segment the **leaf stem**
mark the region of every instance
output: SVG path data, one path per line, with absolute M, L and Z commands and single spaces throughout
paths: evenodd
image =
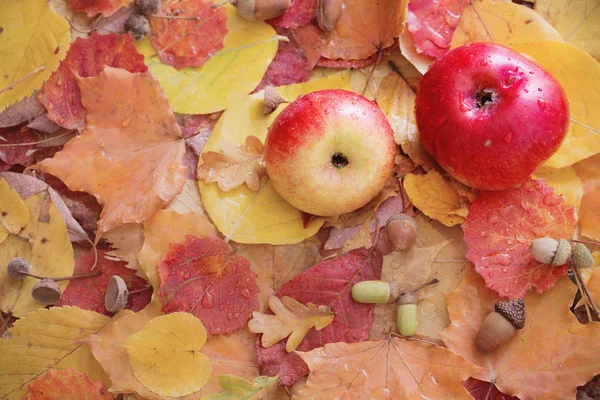
M 102 274 L 102 271 L 97 271 L 95 272 L 87 273 L 85 274 L 77 275 L 62 277 L 45 277 L 33 274 L 26 272 L 22 272 L 22 274 L 35 278 L 42 280 L 43 279 L 50 279 L 56 282 L 64 280 L 68 280 L 79 279 L 98 276 Z
M 56 136 L 54 136 L 41 140 L 32 142 L 9 144 L 0 144 L 0 147 L 9 147 L 26 146 L 30 146 L 38 144 L 40 144 L 52 141 L 60 138 L 72 133 L 76 131 L 76 129 L 75 129 L 68 131 Z
M 410 291 L 402 294 L 402 295 L 411 294 L 421 290 L 427 287 L 438 283 L 440 281 L 436 278 L 434 278 L 434 279 L 417 287 L 418 288 L 413 289 Z
M 0 94 L 2 94 L 7 91 L 10 90 L 19 83 L 42 71 L 47 67 L 43 66 L 40 66 L 19 79 L 8 86 L 0 90 Z
M 575 278 L 579 283 L 583 289 L 583 291 L 585 294 L 589 302 L 589 304 L 592 309 L 596 315 L 596 317 L 600 317 L 600 312 L 595 304 L 591 295 L 586 285 L 583 280 L 579 270 L 579 268 L 572 264 L 571 269 L 573 270 Z
M 200 19 L 201 18 L 197 16 L 195 17 L 179 16 L 159 15 L 156 15 L 149 17 L 155 19 L 163 19 L 182 20 L 196 20 L 196 21 Z
M 130 291 L 128 291 L 129 296 L 130 295 L 140 293 L 146 291 L 153 288 L 151 287 L 153 286 L 147 286 L 143 288 Z

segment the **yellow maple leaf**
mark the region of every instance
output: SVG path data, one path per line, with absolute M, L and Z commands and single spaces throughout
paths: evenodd
M 536 0 L 534 3 L 534 9 L 559 32 L 564 39 L 566 43 L 581 49 L 587 52 L 596 59 L 600 61 L 600 42 L 597 37 L 600 37 L 600 2 L 597 0 L 571 0 L 566 2 L 562 0 Z
M 210 360 L 200 350 L 207 341 L 207 332 L 201 321 L 191 314 L 184 312 L 178 312 L 154 318 L 148 322 L 141 331 L 129 337 L 122 345 L 126 349 L 129 356 L 129 361 L 134 375 L 140 382 L 151 390 L 161 395 L 172 396 L 184 396 L 198 391 L 209 382 L 212 370 Z
M 288 244 L 297 243 L 315 234 L 320 228 L 325 220 L 324 218 L 313 218 L 305 229 L 302 219 L 302 213 L 281 198 L 268 180 L 257 193 L 243 186 L 227 192 L 220 190 L 217 185 L 209 185 L 199 180 L 199 188 L 205 209 L 220 232 L 228 238 L 240 243 L 255 243 Z M 263 93 L 262 91 L 232 105 L 225 111 L 215 127 L 203 149 L 203 153 L 221 150 L 220 142 L 224 140 L 240 144 L 244 143 L 249 133 L 264 141 L 268 128 L 276 117 L 287 105 L 282 103 L 272 114 L 264 115 L 263 108 Z M 287 101 L 294 101 L 299 95 L 319 90 L 336 88 L 349 90 L 350 74 L 345 72 L 314 81 L 276 88 L 280 95 Z
M 74 268 L 73 248 L 70 242 L 65 223 L 57 208 L 51 200 L 48 192 L 44 191 L 31 196 L 23 202 L 29 215 L 29 223 L 17 234 L 9 234 L 0 245 L 0 265 L 5 266 L 13 259 L 19 257 L 26 259 L 31 265 L 30 273 L 37 275 L 52 278 L 72 275 Z M 26 277 L 21 281 L 14 280 L 8 277 L 6 268 L 0 268 L 0 311 L 20 317 L 32 311 L 45 306 L 32 299 L 31 290 L 39 280 L 31 277 Z M 67 288 L 68 280 L 57 282 L 62 291 Z M 22 203 L 16 208 L 21 211 Z
M 28 225 L 30 216 L 29 211 L 24 201 L 23 201 L 15 190 L 11 189 L 5 179 L 0 179 L 0 244 L 4 241 L 9 234 L 17 235 Z
M 201 67 L 190 67 L 179 70 L 163 63 L 156 56 L 156 51 L 148 39 L 141 41 L 136 44 L 139 51 L 144 54 L 146 63 L 161 84 L 172 108 L 175 112 L 190 114 L 205 114 L 222 110 L 242 99 L 258 85 L 277 50 L 279 37 L 269 25 L 261 21 L 247 21 L 240 17 L 232 5 L 226 3 L 227 23 L 227 33 L 223 40 L 224 47 L 216 53 Z
M 260 189 L 262 179 L 266 174 L 266 170 L 265 163 L 263 159 L 264 146 L 262 142 L 254 136 L 250 135 L 246 139 L 245 145 L 236 144 L 226 141 L 221 142 L 222 153 L 210 151 L 201 154 L 202 162 L 197 171 L 198 178 L 208 184 L 217 182 L 220 189 L 224 191 L 228 191 L 236 188 L 246 183 L 249 189 L 256 191 Z
M 560 168 L 571 165 L 600 152 L 600 140 L 598 140 L 598 133 L 600 129 L 600 115 L 592 110 L 600 103 L 600 64 L 585 52 L 567 44 L 551 41 L 540 42 L 515 45 L 513 49 L 531 56 L 538 63 L 552 74 L 564 89 L 568 99 L 571 119 L 567 136 L 558 150 L 544 165 L 545 167 Z
M 53 12 L 49 0 L 24 0 L 20 1 L 6 0 L 0 0 L 0 25 L 3 29 L 0 41 L 0 95 L 0 111 L 12 104 L 33 93 L 33 91 L 39 89 L 42 85 L 58 67 L 60 62 L 65 56 L 70 43 L 70 27 L 66 19 Z
M 526 7 L 506 1 L 490 0 L 477 0 L 472 2 L 465 8 L 452 38 L 451 49 L 465 44 L 479 42 L 493 42 L 511 47 L 518 44 L 547 40 L 563 41 L 561 35 L 536 12 Z
M 450 180 L 446 180 L 439 172 L 433 170 L 423 175 L 409 174 L 405 176 L 404 183 L 404 187 L 409 198 L 416 207 L 426 215 L 443 223 L 444 225 L 451 226 L 464 223 L 465 218 L 468 214 L 467 199 L 459 193 L 456 187 Z
M 0 399 L 14 399 L 19 398 L 26 392 L 27 384 L 43 374 L 51 368 L 62 369 L 69 366 L 80 372 L 87 374 L 89 378 L 95 381 L 103 378 L 103 371 L 87 348 L 78 341 L 99 332 L 110 322 L 110 318 L 98 313 L 73 307 L 54 307 L 50 309 L 44 309 L 33 312 L 18 320 L 9 330 L 10 337 L 0 340 L 0 352 L 2 359 L 0 366 Z
M 256 333 L 262 333 L 262 346 L 268 348 L 289 336 L 286 345 L 286 351 L 291 352 L 295 350 L 302 341 L 310 329 L 314 328 L 318 331 L 329 325 L 333 320 L 334 316 L 328 306 L 317 306 L 312 303 L 303 304 L 290 297 L 285 296 L 280 299 L 274 295 L 269 298 L 269 306 L 275 315 L 266 314 L 259 312 L 253 312 L 253 318 L 248 322 L 248 326 L 251 332 Z

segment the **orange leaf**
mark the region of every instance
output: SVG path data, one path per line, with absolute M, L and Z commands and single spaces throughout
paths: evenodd
M 49 369 L 47 373 L 29 384 L 28 393 L 21 400 L 112 400 L 113 397 L 104 386 L 101 382 L 93 383 L 86 374 L 77 371 L 70 367 L 62 370 Z
M 335 343 L 307 352 L 297 352 L 308 365 L 311 371 L 306 384 L 294 397 L 298 399 L 307 398 L 315 400 L 346 399 L 396 399 L 411 400 L 415 399 L 446 400 L 470 399 L 468 392 L 460 383 L 478 370 L 476 367 L 443 347 L 396 338 L 354 343 Z
M 98 76 L 87 78 L 78 78 L 83 105 L 87 112 L 87 127 L 83 134 L 73 139 L 51 159 L 47 159 L 33 167 L 56 176 L 66 183 L 71 190 L 85 191 L 94 195 L 104 207 L 98 224 L 97 241 L 104 232 L 125 223 L 146 221 L 181 191 L 184 183 L 185 167 L 182 163 L 185 147 L 179 128 L 158 83 L 149 72 L 134 74 L 121 69 L 115 69 L 107 66 Z
M 583 196 L 581 200 L 580 213 L 579 219 L 581 226 L 581 234 L 592 239 L 600 241 L 600 224 L 597 223 L 600 219 L 600 174 L 597 172 L 600 165 L 600 155 L 595 155 L 584 160 L 574 165 L 575 171 L 583 184 Z
M 484 368 L 483 372 L 473 375 L 475 378 L 495 383 L 500 391 L 524 399 L 548 400 L 575 398 L 577 386 L 582 385 L 594 376 L 600 369 L 600 323 L 580 324 L 570 310 L 577 287 L 564 277 L 559 280 L 553 289 L 542 295 L 530 291 L 525 298 L 525 327 L 517 332 L 508 344 L 491 353 L 485 355 L 477 352 L 474 339 L 485 316 L 492 311 L 495 303 L 500 299 L 497 294 L 485 288 L 485 282 L 472 270 L 459 288 L 446 297 L 448 308 L 452 324 L 440 334 L 448 348 L 453 352 Z
M 221 145 L 222 153 L 210 151 L 201 154 L 203 162 L 197 171 L 197 176 L 207 184 L 217 182 L 220 189 L 224 191 L 228 191 L 236 188 L 245 183 L 252 190 L 258 191 L 261 186 L 261 182 L 266 173 L 266 168 L 263 160 L 264 144 L 256 137 L 251 135 L 246 138 L 246 145 L 235 144 L 228 141 L 222 141 Z

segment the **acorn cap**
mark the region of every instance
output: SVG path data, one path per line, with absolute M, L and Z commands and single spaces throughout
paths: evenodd
M 137 14 L 132 14 L 126 21 L 124 25 L 125 32 L 130 32 L 134 40 L 140 40 L 144 38 L 148 34 L 150 30 L 150 25 L 147 19 L 143 15 Z
M 265 115 L 272 113 L 281 103 L 287 103 L 273 86 L 267 85 L 264 89 L 264 106 L 263 110 Z
M 134 4 L 135 8 L 138 13 L 149 17 L 155 14 L 161 7 L 161 0 L 135 0 Z
M 40 303 L 47 305 L 51 305 L 57 303 L 60 299 L 61 295 L 61 291 L 59 286 L 57 282 L 52 279 L 43 279 L 37 283 L 33 287 L 31 291 L 31 295 L 33 299 Z
M 400 296 L 399 297 L 396 303 L 397 305 L 416 304 L 418 303 L 419 298 L 418 294 L 409 292 Z
M 17 281 L 21 281 L 25 278 L 25 274 L 30 272 L 31 266 L 27 260 L 23 258 L 17 257 L 10 261 L 7 266 L 7 273 L 10 278 Z
M 112 275 L 108 283 L 105 295 L 105 308 L 110 312 L 117 312 L 121 310 L 126 306 L 128 298 L 129 292 L 125 281 L 121 277 L 117 275 Z
M 575 243 L 572 250 L 571 255 L 571 264 L 577 268 L 582 269 L 591 268 L 594 264 L 594 260 L 589 250 L 586 246 L 581 243 Z
M 505 301 L 501 301 L 495 304 L 495 311 L 500 314 L 510 322 L 517 330 L 523 328 L 525 324 L 525 307 L 523 299 L 515 299 L 517 300 Z
M 552 266 L 558 266 L 563 265 L 567 263 L 571 253 L 571 246 L 569 242 L 562 238 L 559 241 L 558 246 L 556 252 L 552 261 Z

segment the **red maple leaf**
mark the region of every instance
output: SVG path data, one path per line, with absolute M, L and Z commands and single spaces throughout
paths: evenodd
M 115 34 L 101 35 L 94 32 L 89 38 L 77 38 L 71 45 L 64 60 L 44 85 L 38 99 L 48 109 L 48 118 L 57 124 L 67 129 L 82 129 L 85 125 L 85 111 L 81 102 L 81 91 L 73 74 L 75 73 L 82 77 L 95 77 L 107 66 L 124 69 L 133 73 L 147 71 L 143 55 L 137 52 L 130 35 L 121 35 Z
M 266 21 L 273 26 L 292 29 L 308 24 L 317 14 L 318 0 L 292 0 L 290 6 L 283 15 Z
M 467 258 L 475 264 L 475 269 L 484 279 L 487 287 L 510 299 L 523 298 L 527 290 L 534 287 L 541 293 L 553 287 L 559 277 L 567 273 L 568 265 L 554 267 L 537 262 L 529 253 L 529 245 L 532 240 L 542 237 L 563 238 L 570 239 L 574 233 L 576 222 L 574 207 L 565 202 L 564 197 L 554 195 L 553 188 L 547 185 L 543 179 L 527 181 L 518 187 L 503 191 L 489 192 L 481 192 L 480 197 L 470 205 L 469 214 L 463 226 L 464 238 L 468 246 Z
M 170 243 L 168 253 L 164 255 L 158 265 L 161 284 L 159 291 L 163 304 L 163 312 L 168 313 L 182 311 L 191 313 L 200 319 L 211 335 L 229 334 L 238 329 L 244 327 L 254 311 L 260 307 L 257 297 L 259 288 L 256 282 L 256 274 L 252 271 L 249 261 L 232 251 L 231 246 L 221 239 L 213 235 L 200 238 L 187 234 L 185 243 Z
M 408 12 L 406 20 L 408 28 L 413 35 L 415 46 L 418 52 L 437 58 L 441 57 L 449 51 L 453 34 L 457 26 L 464 8 L 469 4 L 469 0 L 411 0 L 408 5 Z
M 175 1 L 163 4 L 157 16 L 197 17 L 197 20 L 151 18 L 151 30 L 149 37 L 162 62 L 178 69 L 201 66 L 213 55 L 223 48 L 224 44 L 223 40 L 228 31 L 226 26 L 227 18 L 225 7 L 212 8 L 211 3 L 200 0 L 187 0 L 185 1 Z
M 483 381 L 474 378 L 470 378 L 462 383 L 464 387 L 468 390 L 471 395 L 476 400 L 519 400 L 519 398 L 511 395 L 507 395 L 498 390 L 496 386 L 492 383 Z
M 144 288 L 149 285 L 146 281 L 136 276 L 133 270 L 128 269 L 125 262 L 111 260 L 104 257 L 104 253 L 111 250 L 98 250 L 98 262 L 94 271 L 102 271 L 102 275 L 88 278 L 77 279 L 71 280 L 57 305 L 60 306 L 73 306 L 107 315 L 113 315 L 105 309 L 104 300 L 107 286 L 111 276 L 118 275 L 126 282 L 127 286 L 130 291 Z M 136 312 L 141 310 L 151 301 L 152 290 L 147 290 L 129 296 L 126 308 Z M 82 256 L 76 261 L 74 273 L 76 275 L 89 273 L 94 261 L 94 253 L 92 249 L 90 252 Z
M 380 280 L 382 267 L 382 256 L 377 250 L 361 248 L 344 254 L 338 257 L 326 260 L 313 266 L 281 287 L 277 293 L 277 297 L 289 296 L 302 303 L 310 302 L 319 305 L 329 306 L 335 316 L 331 324 L 318 332 L 314 330 L 309 331 L 297 349 L 299 351 L 308 351 L 322 346 L 328 343 L 342 342 L 353 343 L 367 340 L 373 321 L 374 305 L 356 303 L 351 297 L 351 288 L 355 283 L 365 280 Z M 278 375 L 282 384 L 288 386 L 293 384 L 300 378 L 308 374 L 309 368 L 297 354 L 286 352 L 284 340 L 267 349 L 261 346 L 260 336 L 257 341 L 257 354 L 259 367 L 262 374 L 273 376 Z

